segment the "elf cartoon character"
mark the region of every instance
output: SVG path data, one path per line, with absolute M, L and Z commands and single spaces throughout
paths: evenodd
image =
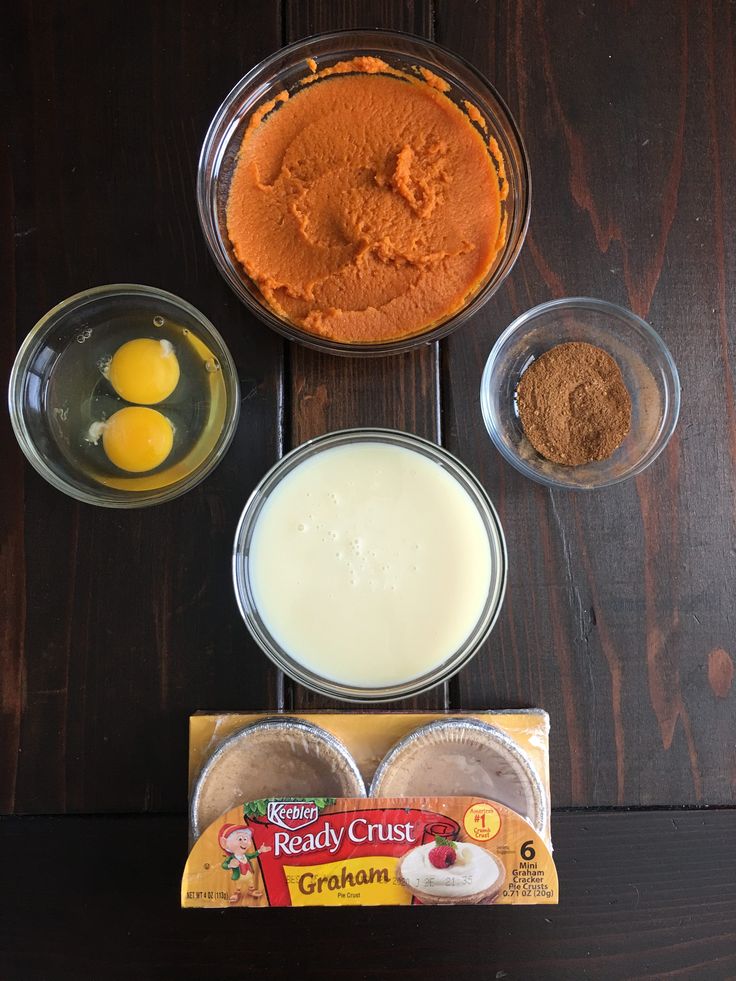
M 218 842 L 226 855 L 222 863 L 222 868 L 231 871 L 232 880 L 237 883 L 242 877 L 247 887 L 247 896 L 254 898 L 261 898 L 263 893 L 257 889 L 253 880 L 254 872 L 252 862 L 259 854 L 271 851 L 270 846 L 263 846 L 259 849 L 254 849 L 252 832 L 246 825 L 224 824 L 218 834 Z M 237 903 L 242 896 L 242 891 L 238 886 L 230 898 L 230 903 Z M 246 879 L 250 876 L 250 882 Z

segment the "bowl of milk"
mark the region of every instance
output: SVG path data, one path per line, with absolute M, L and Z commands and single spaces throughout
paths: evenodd
M 246 504 L 236 531 L 233 558 L 234 589 L 241 614 L 253 637 L 274 663 L 294 680 L 323 695 L 355 702 L 389 701 L 414 695 L 445 681 L 464 666 L 490 634 L 500 611 L 507 579 L 507 550 L 498 514 L 479 481 L 460 461 L 432 442 L 395 430 L 360 428 L 331 433 L 307 442 L 282 458 L 262 480 Z

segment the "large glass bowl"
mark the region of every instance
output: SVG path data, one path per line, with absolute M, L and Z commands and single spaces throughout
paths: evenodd
M 522 246 L 529 221 L 531 185 L 528 157 L 515 121 L 493 86 L 466 61 L 437 45 L 414 36 L 396 32 L 363 30 L 335 32 L 304 39 L 277 51 L 242 78 L 225 99 L 211 123 L 202 147 L 197 182 L 198 211 L 206 240 L 218 268 L 235 293 L 257 317 L 287 338 L 328 353 L 354 355 L 381 355 L 396 353 L 440 339 L 467 321 L 495 293 L 512 268 Z M 267 304 L 234 255 L 226 227 L 226 206 L 237 154 L 252 112 L 282 91 L 297 92 L 300 80 L 307 74 L 306 59 L 316 59 L 320 69 L 359 56 L 374 56 L 405 72 L 425 68 L 449 82 L 451 89 L 447 96 L 462 109 L 464 100 L 475 105 L 488 124 L 488 133 L 496 138 L 504 159 L 510 194 L 502 205 L 507 223 L 507 241 L 485 279 L 458 311 L 419 334 L 389 342 L 366 344 L 337 342 L 308 333 L 276 315 Z
M 505 459 L 524 475 L 548 487 L 589 490 L 614 484 L 641 473 L 664 449 L 676 426 L 680 404 L 680 382 L 673 358 L 657 332 L 643 320 L 626 309 L 601 300 L 580 297 L 555 300 L 538 306 L 521 315 L 500 335 L 489 356 L 481 381 L 481 408 L 486 427 L 493 442 Z M 516 402 L 518 380 L 532 361 L 554 346 L 566 342 L 585 342 L 603 349 L 618 363 L 632 402 L 631 430 L 618 449 L 607 459 L 576 466 L 566 466 L 548 461 L 535 451 L 523 433 Z
M 202 481 L 222 459 L 236 431 L 240 407 L 239 386 L 235 364 L 220 334 L 203 314 L 179 297 L 156 288 L 133 284 L 117 284 L 93 288 L 67 298 L 42 317 L 24 340 L 13 366 L 9 387 L 9 410 L 15 435 L 30 464 L 53 486 L 81 502 L 113 508 L 133 508 L 161 503 L 180 496 Z M 99 387 L 106 387 L 100 371 L 99 353 L 111 354 L 129 330 L 142 337 L 171 329 L 191 351 L 192 370 L 201 371 L 203 393 L 186 394 L 177 406 L 173 399 L 156 407 L 177 422 L 171 457 L 149 474 L 96 471 L 94 466 L 87 466 L 91 451 L 81 422 L 84 413 L 91 413 Z M 109 413 L 124 405 L 111 390 L 99 400 Z M 186 372 L 182 362 L 182 381 Z
M 330 433 L 307 442 L 283 457 L 264 477 L 246 504 L 236 531 L 233 556 L 233 576 L 236 599 L 242 616 L 253 637 L 269 658 L 291 678 L 317 693 L 346 701 L 359 702 L 381 702 L 412 696 L 440 684 L 460 670 L 477 652 L 495 625 L 503 601 L 507 577 L 507 552 L 500 520 L 484 489 L 475 476 L 458 460 L 436 444 L 406 433 L 385 429 L 360 428 Z M 324 678 L 299 662 L 278 643 L 261 617 L 254 596 L 249 558 L 253 535 L 260 512 L 271 494 L 291 471 L 305 461 L 326 450 L 339 446 L 353 445 L 359 442 L 381 442 L 420 453 L 441 467 L 461 485 L 476 506 L 488 536 L 492 568 L 488 594 L 479 619 L 459 649 L 444 661 L 425 674 L 388 687 L 372 688 L 352 686 Z

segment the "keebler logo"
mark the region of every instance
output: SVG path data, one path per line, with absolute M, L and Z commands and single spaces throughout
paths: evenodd
M 269 822 L 289 831 L 297 830 L 305 827 L 316 821 L 320 813 L 318 805 L 312 802 L 296 801 L 279 802 L 275 801 L 269 801 L 267 811 L 267 818 Z

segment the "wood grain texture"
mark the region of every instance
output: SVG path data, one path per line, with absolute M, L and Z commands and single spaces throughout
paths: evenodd
M 434 343 L 402 356 L 377 359 L 361 359 L 326 356 L 296 345 L 289 346 L 288 357 L 290 383 L 287 395 L 288 417 L 291 422 L 291 442 L 294 446 L 323 433 L 356 426 L 379 426 L 407 431 L 441 443 L 439 372 L 439 347 Z M 432 0 L 412 0 L 402 4 L 375 0 L 346 0 L 340 3 L 326 3 L 321 0 L 285 0 L 285 40 L 292 41 L 311 34 L 336 29 L 379 28 L 401 30 L 432 37 Z M 313 694 L 286 681 L 286 702 L 296 708 L 334 707 L 340 703 Z M 396 708 L 442 708 L 448 706 L 449 686 L 443 685 L 421 696 L 395 703 Z
M 505 907 L 318 909 L 252 911 L 178 910 L 180 877 L 186 837 L 184 819 L 169 817 L 84 817 L 5 819 L 0 822 L 0 860 L 6 886 L 0 892 L 0 968 L 4 981 L 93 978 L 180 979 L 263 977 L 274 980 L 299 976 L 334 981 L 377 978 L 536 981 L 685 978 L 718 981 L 736 974 L 736 901 L 733 890 L 733 869 L 736 865 L 736 811 L 703 812 L 564 813 L 555 815 L 553 827 L 561 889 L 561 905 L 519 908 Z M 53 850 L 53 868 L 40 854 Z
M 0 772 L 0 814 L 12 810 L 18 773 L 24 686 L 25 654 L 24 626 L 26 617 L 24 515 L 23 490 L 24 466 L 11 428 L 9 416 L 3 413 L 0 419 L 0 450 L 4 464 L 4 478 L 0 483 Z M 13 327 L 16 303 L 15 280 L 16 236 L 11 222 L 3 222 L 0 238 L 0 282 L 4 301 L 0 324 L 0 357 L 3 365 L 10 365 L 15 355 L 15 337 Z M 0 151 L 0 208 L 3 215 L 11 214 L 14 195 L 13 174 L 8 148 L 4 142 Z
M 225 461 L 202 486 L 172 504 L 135 512 L 113 512 L 80 505 L 57 493 L 26 466 L 3 421 L 2 532 L 2 666 L 3 731 L 0 735 L 0 802 L 5 810 L 29 811 L 174 809 L 182 806 L 186 769 L 186 729 L 189 712 L 204 705 L 276 705 L 278 680 L 243 628 L 231 594 L 229 560 L 236 519 L 252 487 L 280 452 L 282 343 L 248 315 L 221 280 L 206 251 L 197 220 L 194 187 L 198 150 L 214 110 L 235 81 L 256 61 L 280 44 L 280 19 L 270 6 L 154 4 L 132 17 L 124 5 L 73 3 L 19 6 L 3 33 L 8 50 L 2 61 L 9 78 L 14 111 L 3 199 L 3 236 L 13 236 L 16 263 L 5 239 L 2 358 L 7 372 L 20 339 L 49 307 L 79 289 L 110 282 L 142 282 L 172 290 L 205 311 L 224 335 L 239 367 L 243 402 L 242 424 Z
M 709 682 L 709 656 L 718 647 L 732 658 L 736 623 L 732 600 L 736 578 L 733 354 L 736 343 L 736 87 L 734 55 L 736 19 L 732 3 L 697 4 L 498 2 L 459 4 L 439 0 L 436 9 L 436 40 L 461 53 L 488 76 L 507 100 L 527 142 L 534 188 L 530 231 L 520 259 L 505 285 L 468 327 L 445 342 L 442 394 L 446 444 L 479 474 L 500 510 L 511 555 L 508 597 L 498 626 L 486 649 L 460 677 L 462 705 L 542 704 L 551 712 L 553 785 L 557 804 L 729 803 L 736 799 L 736 698 L 730 686 L 723 696 Z M 631 308 L 660 331 L 678 363 L 684 391 L 680 426 L 663 456 L 637 480 L 590 495 L 550 491 L 532 485 L 507 466 L 489 443 L 477 405 L 483 364 L 498 334 L 518 314 L 542 301 L 567 295 L 598 296 Z
M 244 410 L 235 443 L 221 467 L 198 489 L 170 505 L 132 514 L 97 511 L 63 498 L 23 464 L 6 419 L 0 425 L 4 461 L 0 490 L 0 809 L 20 812 L 182 810 L 185 805 L 186 718 L 195 708 L 273 708 L 282 703 L 282 682 L 250 640 L 233 603 L 228 561 L 235 522 L 249 490 L 285 448 L 319 433 L 346 425 L 388 424 L 442 440 L 478 473 L 499 508 L 510 548 L 510 584 L 501 620 L 483 654 L 450 685 L 450 705 L 468 707 L 540 705 L 551 711 L 553 788 L 557 804 L 729 803 L 736 799 L 735 577 L 736 413 L 733 376 L 736 314 L 736 12 L 730 3 L 571 2 L 331 0 L 148 4 L 131 11 L 117 3 L 29 3 L 13 5 L 2 34 L 9 131 L 1 151 L 2 359 L 6 378 L 17 345 L 39 316 L 60 299 L 87 286 L 125 280 L 163 286 L 200 306 L 224 334 L 240 369 Z M 435 37 L 489 75 L 515 113 L 529 148 L 534 185 L 532 227 L 521 257 L 507 283 L 472 322 L 437 349 L 380 361 L 333 359 L 290 347 L 284 376 L 284 343 L 249 316 L 225 286 L 206 252 L 195 214 L 194 178 L 201 137 L 223 96 L 243 73 L 284 41 L 316 31 L 355 26 L 393 27 Z M 477 393 L 483 364 L 496 337 L 516 314 L 545 299 L 574 294 L 601 296 L 633 308 L 660 330 L 679 364 L 684 390 L 681 424 L 666 453 L 638 480 L 591 495 L 551 493 L 522 480 L 491 448 L 480 418 Z M 325 704 L 290 686 L 285 706 Z M 443 706 L 448 693 L 439 689 L 423 703 Z

